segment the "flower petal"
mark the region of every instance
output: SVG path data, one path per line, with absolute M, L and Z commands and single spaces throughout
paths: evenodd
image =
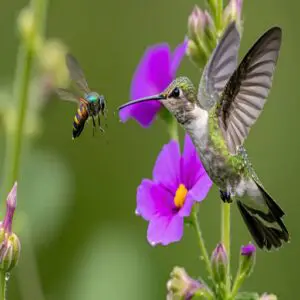
M 156 101 L 148 101 L 150 102 L 140 103 L 130 106 L 123 108 L 119 113 L 120 121 L 125 122 L 130 118 L 132 118 L 136 120 L 141 126 L 145 127 L 149 127 L 152 123 L 154 121 L 155 117 L 159 110 L 160 110 L 161 106 L 160 102 Z
M 173 79 L 170 72 L 171 58 L 171 51 L 168 44 L 164 43 L 150 48 L 149 50 L 150 56 L 149 54 L 148 75 L 148 81 L 154 83 L 157 89 L 156 93 L 160 93 L 170 84 Z
M 180 152 L 179 145 L 177 141 L 171 140 L 166 146 L 165 144 L 157 158 L 153 172 L 153 177 L 156 182 L 158 182 L 175 195 L 175 193 L 180 183 L 179 181 L 180 179 Z
M 148 48 L 145 52 L 136 70 L 131 83 L 131 87 L 130 98 L 135 100 L 136 99 L 156 94 L 161 92 L 168 86 L 172 79 L 170 71 L 171 53 L 169 46 L 165 42 Z M 157 101 L 152 101 L 150 102 L 137 104 L 125 108 L 120 111 L 120 118 L 123 123 L 130 118 L 136 119 L 142 126 L 147 127 L 152 123 L 157 113 L 161 107 L 161 104 Z
M 172 80 L 170 72 L 171 51 L 167 43 L 155 45 L 147 49 L 136 70 L 131 84 L 131 90 L 130 95 L 131 99 L 136 99 L 148 96 L 162 92 L 168 85 Z
M 154 246 L 158 244 L 167 245 L 173 242 L 177 242 L 182 238 L 183 234 L 183 229 L 184 223 L 183 218 L 177 215 L 172 216 L 174 217 L 158 216 L 151 220 L 148 227 L 147 238 L 150 244 Z
M 192 189 L 200 177 L 206 174 L 205 170 L 201 162 L 195 147 L 193 144 L 191 139 L 187 133 L 185 136 L 184 149 L 181 160 L 181 179 L 182 183 L 184 183 L 188 190 Z
M 158 215 L 167 216 L 172 216 L 172 211 L 174 207 L 173 200 L 173 195 L 168 192 L 164 187 L 148 179 L 144 179 L 137 189 L 137 202 L 136 213 L 141 216 L 146 220 L 150 220 Z
M 209 177 L 205 172 L 198 180 L 195 184 L 193 188 L 188 192 L 187 198 L 189 197 L 198 202 L 202 201 L 207 195 L 212 185 L 212 182 Z
M 195 199 L 193 197 L 189 196 L 189 192 L 186 198 L 185 202 L 183 206 L 178 213 L 178 215 L 182 217 L 186 217 L 190 215 L 191 213 L 192 208 L 194 203 L 195 203 Z
M 188 40 L 189 39 L 185 38 L 184 42 L 178 45 L 175 49 L 172 56 L 172 60 L 170 70 L 170 72 L 173 78 L 177 77 L 176 76 L 176 73 L 182 60 L 185 55 L 188 42 Z

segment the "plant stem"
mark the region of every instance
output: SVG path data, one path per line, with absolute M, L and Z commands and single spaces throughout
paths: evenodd
M 223 9 L 223 0 L 217 0 L 216 3 L 217 7 L 216 8 L 216 18 L 215 23 L 216 21 L 216 27 L 218 34 L 221 32 L 223 23 L 222 21 Z
M 21 148 L 22 142 L 23 130 L 26 114 L 28 103 L 28 95 L 30 78 L 31 70 L 33 59 L 33 54 L 31 50 L 24 48 L 20 49 L 18 61 L 18 68 L 21 72 L 22 76 L 19 81 L 16 98 L 18 99 L 18 108 L 17 113 L 16 124 L 14 130 L 11 137 L 8 137 L 7 144 L 7 154 L 9 158 L 7 163 L 9 168 L 7 172 L 6 171 L 7 185 L 5 191 L 8 192 L 16 179 L 17 179 L 19 171 L 19 167 Z
M 0 300 L 5 300 L 6 298 L 6 276 L 5 272 L 1 271 L 0 273 L 0 277 L 1 291 Z
M 222 221 L 221 224 L 222 242 L 226 250 L 227 255 L 228 259 L 228 268 L 226 285 L 228 293 L 229 293 L 231 285 L 230 278 L 230 229 L 230 211 L 231 207 L 229 203 L 223 203 L 222 201 L 221 206 L 221 217 Z
M 211 264 L 206 247 L 204 241 L 200 227 L 198 218 L 197 213 L 197 211 L 193 209 L 191 216 L 191 220 L 194 228 L 197 234 L 198 239 L 198 243 L 201 254 L 201 256 L 203 259 L 210 277 L 213 278 Z
M 13 95 L 17 109 L 16 115 L 15 124 L 7 124 L 6 156 L 5 163 L 6 163 L 5 172 L 5 183 L 3 192 L 7 194 L 18 177 L 20 165 L 20 160 L 23 136 L 23 130 L 25 122 L 29 99 L 29 93 L 31 74 L 34 62 L 34 49 L 36 41 L 42 38 L 45 26 L 45 20 L 47 5 L 46 0 L 32 0 L 30 6 L 33 13 L 34 33 L 29 36 L 26 40 L 23 36 L 19 50 L 17 64 Z
M 234 300 L 239 290 L 239 289 L 244 281 L 245 279 L 245 274 L 240 274 L 239 270 L 236 278 L 234 282 L 231 294 L 230 299 Z
M 177 141 L 179 140 L 178 131 L 178 126 L 177 121 L 173 116 L 168 124 L 168 131 L 171 138 L 172 139 Z

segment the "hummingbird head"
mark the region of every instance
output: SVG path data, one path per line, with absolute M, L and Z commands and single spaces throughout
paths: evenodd
M 168 86 L 162 94 L 165 98 L 160 101 L 177 120 L 181 124 L 185 124 L 192 119 L 192 112 L 196 105 L 197 101 L 197 95 L 196 90 L 189 78 L 185 77 L 178 77 Z
M 165 106 L 168 111 L 175 117 L 180 124 L 185 124 L 192 120 L 193 116 L 192 112 L 197 104 L 197 95 L 196 90 L 194 86 L 190 80 L 186 77 L 178 77 L 169 84 L 169 85 L 162 93 L 155 95 L 139 99 L 129 102 L 119 107 L 119 110 L 125 107 L 139 103 L 147 101 L 160 101 L 161 104 Z

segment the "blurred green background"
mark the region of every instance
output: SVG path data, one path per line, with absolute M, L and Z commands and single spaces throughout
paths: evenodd
M 133 121 L 121 125 L 114 113 L 117 106 L 128 100 L 130 83 L 134 71 L 146 47 L 152 44 L 166 41 L 174 48 L 183 38 L 186 32 L 187 19 L 195 3 L 203 7 L 203 1 L 142 0 L 115 1 L 79 0 L 51 0 L 48 7 L 47 36 L 61 39 L 78 59 L 85 70 L 90 86 L 106 96 L 109 110 L 108 129 L 104 138 L 98 134 L 93 138 L 90 124 L 76 142 L 71 140 L 72 121 L 77 106 L 52 97 L 42 112 L 41 135 L 25 148 L 20 183 L 20 191 L 14 229 L 21 239 L 22 253 L 19 265 L 13 272 L 9 284 L 8 299 L 18 300 L 69 299 L 76 300 L 113 299 L 136 300 L 165 299 L 167 281 L 172 267 L 176 265 L 183 266 L 194 276 L 206 274 L 203 263 L 198 260 L 198 250 L 194 232 L 187 227 L 182 242 L 165 247 L 151 247 L 146 240 L 147 223 L 134 214 L 136 189 L 142 178 L 151 177 L 153 165 L 162 145 L 169 141 L 163 122 L 159 120 L 149 129 L 143 129 Z M 299 14 L 300 4 L 295 0 L 286 2 L 278 0 L 245 0 L 243 11 L 245 25 L 241 48 L 242 56 L 258 36 L 271 26 L 278 25 L 283 28 L 283 43 L 271 93 L 263 114 L 252 130 L 246 145 L 250 156 L 264 185 L 280 203 L 286 212 L 286 224 L 291 233 L 292 242 L 279 251 L 268 253 L 258 252 L 255 272 L 246 282 L 244 289 L 260 292 L 274 292 L 281 299 L 297 299 L 300 244 L 299 229 L 299 135 L 300 128 L 299 117 L 300 101 L 298 56 L 300 52 L 299 28 L 300 24 Z M 0 85 L 8 85 L 12 82 L 15 70 L 18 41 L 16 18 L 27 2 L 18 0 L 3 3 L 0 15 L 1 58 L 0 63 Z M 220 237 L 220 202 L 217 189 L 213 188 L 201 207 L 201 223 L 209 251 L 213 250 Z M 250 237 L 234 204 L 232 219 L 232 243 L 233 261 L 235 268 L 240 245 L 249 242 Z M 199 71 L 185 58 L 177 74 L 188 74 L 197 85 L 200 77 Z M 3 158 L 5 140 L 3 127 L 0 132 L 1 153 Z

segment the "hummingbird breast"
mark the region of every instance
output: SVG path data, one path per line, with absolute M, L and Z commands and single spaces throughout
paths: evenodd
M 242 172 L 239 172 L 240 164 L 238 159 L 236 160 L 225 153 L 223 149 L 216 144 L 209 127 L 209 114 L 207 111 L 197 107 L 193 113 L 194 115 L 193 121 L 187 124 L 185 128 L 191 138 L 203 165 L 210 178 L 220 189 L 234 193 L 242 178 Z M 221 139 L 223 137 L 219 136 L 217 137 Z M 220 133 L 216 132 L 217 136 Z
M 229 162 L 228 158 L 227 158 L 210 143 L 208 143 L 205 149 L 198 150 L 198 154 L 207 173 L 211 179 L 220 189 L 234 193 L 236 189 L 241 181 L 242 177 L 237 171 Z

